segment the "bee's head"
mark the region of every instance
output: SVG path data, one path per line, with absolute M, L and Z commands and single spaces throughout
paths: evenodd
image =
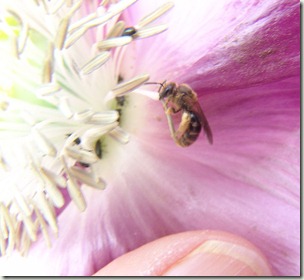
M 162 86 L 162 91 L 161 89 L 159 99 L 161 100 L 170 96 L 174 94 L 176 88 L 176 84 L 171 82 L 172 83 L 164 83 Z

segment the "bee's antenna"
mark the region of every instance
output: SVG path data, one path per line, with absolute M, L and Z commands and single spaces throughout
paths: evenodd
M 165 81 L 161 83 L 157 82 L 147 82 L 143 84 L 156 84 L 160 85 L 160 87 L 158 91 L 160 92 L 161 88 L 164 87 L 165 82 L 166 83 L 166 79 Z

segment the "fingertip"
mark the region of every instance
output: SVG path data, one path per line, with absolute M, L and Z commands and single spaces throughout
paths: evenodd
M 218 231 L 191 231 L 167 236 L 146 244 L 141 247 L 118 258 L 96 273 L 95 276 L 271 276 L 271 270 L 267 261 L 259 249 L 248 241 L 238 236 L 226 232 Z

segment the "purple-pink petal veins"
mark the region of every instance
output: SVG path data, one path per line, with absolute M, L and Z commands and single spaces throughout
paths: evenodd
M 193 86 L 207 91 L 232 89 L 262 83 L 270 82 L 298 75 L 300 70 L 299 59 L 300 48 L 299 25 L 300 16 L 299 1 L 219 1 L 207 3 L 199 1 L 191 1 L 186 5 L 181 1 L 176 1 L 174 11 L 168 14 L 168 22 L 169 28 L 167 32 L 156 37 L 141 41 L 144 47 L 138 48 L 144 62 L 139 65 L 141 72 L 148 66 L 154 73 L 151 78 L 158 79 L 165 76 L 168 80 L 186 81 Z M 146 9 L 145 5 L 138 9 Z M 156 65 L 153 61 L 161 61 Z

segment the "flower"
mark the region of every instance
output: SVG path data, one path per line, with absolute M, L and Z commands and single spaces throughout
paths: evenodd
M 170 26 L 166 32 L 143 40 L 126 39 L 128 48 L 118 48 L 92 59 L 91 46 L 121 17 L 130 27 L 138 24 L 143 16 L 155 9 L 155 3 L 140 1 L 130 7 L 119 16 L 120 8 L 134 1 L 123 1 L 108 7 L 119 11 L 114 18 L 100 17 L 108 22 L 100 28 L 90 29 L 84 35 L 76 20 L 82 14 L 92 23 L 91 14 L 98 6 L 96 2 L 74 3 L 67 11 L 56 2 L 58 7 L 40 5 L 38 10 L 26 5 L 17 14 L 28 15 L 17 19 L 23 28 L 12 33 L 21 41 L 26 21 L 46 38 L 51 35 L 59 38 L 54 53 L 52 47 L 34 45 L 36 33 L 28 41 L 30 53 L 26 54 L 27 68 L 23 68 L 23 61 L 12 67 L 19 80 L 6 80 L 10 96 L 18 97 L 12 108 L 8 107 L 8 97 L 3 99 L 2 136 L 15 136 L 0 141 L 4 170 L 9 159 L 22 177 L 8 175 L 1 189 L 3 219 L 9 227 L 5 214 L 7 209 L 22 216 L 24 249 L 30 240 L 38 240 L 32 244 L 28 256 L 24 259 L 14 254 L 7 259 L 2 257 L 2 263 L 21 266 L 19 274 L 90 275 L 121 254 L 163 235 L 192 229 L 214 229 L 230 231 L 245 237 L 262 250 L 271 263 L 275 275 L 299 275 L 299 269 L 299 66 L 299 3 L 288 1 L 189 1 L 175 1 L 174 9 L 160 18 Z M 214 144 L 210 147 L 203 135 L 189 148 L 178 148 L 170 137 L 167 121 L 161 104 L 143 95 L 155 96 L 142 87 L 128 96 L 120 118 L 120 108 L 115 95 L 131 91 L 128 86 L 116 87 L 119 80 L 128 81 L 137 76 L 135 86 L 142 85 L 150 76 L 150 81 L 161 82 L 165 80 L 189 84 L 195 90 L 214 134 Z M 54 195 L 56 210 L 46 211 L 42 202 L 35 209 L 30 186 L 37 186 L 36 193 L 45 200 L 39 188 L 40 176 L 51 178 L 60 185 L 67 185 Z M 41 234 L 35 234 L 28 218 L 31 210 L 35 212 L 38 220 L 40 211 L 45 217 L 39 220 L 42 232 L 53 246 L 47 250 Z M 29 93 L 40 83 L 37 69 L 42 69 L 48 86 L 35 91 L 39 97 L 45 97 L 52 105 L 41 103 Z M 43 24 L 41 10 L 47 7 L 56 8 L 64 21 L 52 16 Z M 65 26 L 73 14 L 75 31 L 66 34 Z M 93 115 L 103 125 L 96 130 L 90 127 Z M 36 145 L 23 147 L 29 131 Z M 53 74 L 61 89 L 57 95 L 49 73 Z M 88 169 L 98 175 L 99 181 L 88 181 Z M 21 194 L 15 188 L 7 192 L 7 185 L 23 186 Z M 11 6 L 9 19 L 14 18 L 18 8 Z M 57 240 L 44 225 L 43 220 L 58 235 Z M 104 181 L 108 187 L 103 191 L 82 186 L 89 185 L 104 189 Z M 54 156 L 59 146 L 65 153 Z M 101 6 L 97 11 L 103 15 L 105 7 Z M 23 202 L 31 197 L 31 207 Z M 76 203 L 67 204 L 69 195 Z M 126 145 L 113 141 L 111 137 L 117 138 Z M 76 183 L 83 182 L 80 193 Z M 145 29 L 137 31 L 145 38 Z M 40 144 L 40 153 L 33 151 Z M 25 150 L 27 156 L 18 160 Z M 58 220 L 53 224 L 54 211 Z M 24 112 L 21 117 L 15 113 L 20 111 Z M 106 138 L 100 147 L 100 138 Z M 56 72 L 51 72 L 55 62 Z

